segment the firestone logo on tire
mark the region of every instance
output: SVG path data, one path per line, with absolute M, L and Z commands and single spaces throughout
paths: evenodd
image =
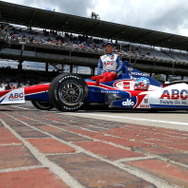
M 74 106 L 75 107 L 63 106 L 64 109 L 69 110 L 76 110 L 81 107 L 84 103 L 83 102 L 79 102 L 78 105 Z
M 75 75 L 70 75 L 66 76 L 60 79 L 59 82 L 60 84 L 63 80 L 73 78 L 80 80 L 80 77 L 79 77 Z

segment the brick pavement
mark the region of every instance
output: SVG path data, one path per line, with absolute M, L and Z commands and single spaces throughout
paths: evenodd
M 88 187 L 111 188 L 115 187 L 138 188 L 155 188 L 188 187 L 188 132 L 162 128 L 124 123 L 76 117 L 53 111 L 42 111 L 36 110 L 28 111 L 20 109 L 15 109 L 10 106 L 4 106 L 0 113 L 0 188 L 27 188 L 29 187 L 60 188 L 74 187 L 72 188 Z

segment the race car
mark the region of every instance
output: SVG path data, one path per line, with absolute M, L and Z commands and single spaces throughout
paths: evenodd
M 140 71 L 134 68 L 125 60 L 121 74 L 119 74 L 116 80 L 109 82 L 99 82 L 96 76 L 92 79 L 83 79 L 83 77 L 77 74 L 69 73 L 63 73 L 54 78 L 51 83 L 43 84 L 20 88 L 2 91 L 0 91 L 0 104 L 16 104 L 25 103 L 28 99 L 37 108 L 43 110 L 47 110 L 55 108 L 61 111 L 73 112 L 82 109 L 87 109 L 87 106 L 94 104 L 99 104 L 107 106 L 111 109 L 113 108 L 132 109 L 161 110 L 188 110 L 188 81 L 180 81 L 165 83 L 165 85 L 153 78 L 148 74 Z

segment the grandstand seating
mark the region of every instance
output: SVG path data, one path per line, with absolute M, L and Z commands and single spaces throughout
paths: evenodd
M 173 58 L 176 62 L 183 63 L 188 62 L 188 53 L 183 52 L 185 53 L 182 52 L 182 53 L 174 51 L 164 51 L 162 52 Z
M 42 30 L 41 29 L 35 30 L 28 29 L 24 27 L 18 26 L 16 27 L 11 25 L 5 26 L 2 22 L 0 29 L 0 37 L 6 39 L 10 43 L 20 43 L 38 45 L 46 46 L 54 48 L 54 47 L 74 51 L 79 51 L 87 53 L 96 53 L 101 54 L 104 52 L 103 45 L 106 39 L 96 39 L 91 37 L 74 34 L 50 31 Z M 119 42 L 114 44 L 114 50 L 118 53 L 129 58 L 132 58 L 157 61 L 166 62 L 171 62 L 175 61 L 181 63 L 188 62 L 188 54 L 184 53 L 176 52 L 168 50 L 168 51 L 157 49 L 153 47 L 138 46 L 133 44 L 123 43 Z M 131 48 L 125 48 L 128 44 Z
M 88 53 L 88 55 L 92 54 L 96 57 L 104 53 L 104 43 L 108 40 L 102 39 L 86 36 L 76 34 L 68 33 L 53 31 L 49 31 L 45 29 L 43 30 L 39 28 L 34 30 L 21 26 L 9 25 L 4 23 L 0 23 L 0 40 L 4 40 L 9 44 L 24 44 L 28 46 L 35 47 L 39 47 L 51 49 L 58 49 L 71 52 L 81 52 L 85 54 Z M 186 64 L 188 63 L 188 52 L 184 52 L 167 49 L 163 49 L 151 46 L 146 45 L 142 45 L 120 41 L 114 41 L 114 51 L 119 54 L 123 57 L 127 59 L 135 59 L 151 62 L 167 63 Z M 34 56 L 35 51 L 30 51 L 24 50 L 23 54 L 27 55 L 27 57 Z M 17 50 L 18 49 L 12 49 L 12 53 Z M 1 49 L 5 51 L 8 49 Z

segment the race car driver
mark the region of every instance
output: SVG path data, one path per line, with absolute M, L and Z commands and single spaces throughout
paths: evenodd
M 122 69 L 123 65 L 122 61 L 119 55 L 114 53 L 113 52 L 113 43 L 109 41 L 105 45 L 105 51 L 106 53 L 102 56 L 100 58 L 98 62 L 97 70 L 97 74 L 100 76 L 95 76 L 91 78 L 94 79 L 98 79 L 99 82 L 108 82 L 112 81 L 116 79 L 118 74 Z

